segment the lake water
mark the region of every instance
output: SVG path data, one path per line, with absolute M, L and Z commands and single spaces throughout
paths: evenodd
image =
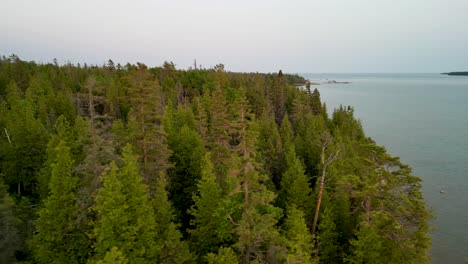
M 432 208 L 435 218 L 431 223 L 436 229 L 431 233 L 432 241 L 432 263 L 465 263 L 463 259 L 468 258 L 468 77 L 433 74 L 302 74 L 306 78 L 313 80 L 324 80 L 349 81 L 351 84 L 328 84 L 315 86 L 321 93 L 322 101 L 327 103 L 329 113 L 341 104 L 354 106 L 356 117 L 361 120 L 366 134 L 385 147 L 393 156 L 400 156 L 402 161 L 413 167 L 413 173 L 423 179 L 423 191 L 427 204 Z

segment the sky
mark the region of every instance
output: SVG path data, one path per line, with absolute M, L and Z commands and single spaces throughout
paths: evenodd
M 173 61 L 178 68 L 189 68 L 196 58 L 197 64 L 208 68 L 222 62 L 228 71 L 275 72 L 280 69 L 290 73 L 317 73 L 330 72 L 351 73 L 440 72 L 468 70 L 468 0 L 247 0 L 132 0 L 0 0 L 0 55 L 16 54 L 23 60 L 47 63 L 56 58 L 59 63 L 83 63 L 103 65 L 110 58 L 116 63 L 141 62 L 151 67 L 161 65 L 165 61 Z

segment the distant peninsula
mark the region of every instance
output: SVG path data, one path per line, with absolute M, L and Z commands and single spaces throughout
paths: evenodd
M 445 75 L 456 76 L 468 76 L 468 71 L 463 71 L 465 72 L 455 72 L 441 73 Z

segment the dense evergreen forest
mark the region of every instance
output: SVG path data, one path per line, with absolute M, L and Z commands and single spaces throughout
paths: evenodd
M 352 106 L 340 107 L 330 117 L 317 89 L 296 86 L 305 80 L 297 75 L 228 72 L 222 64 L 210 69 L 193 67 L 187 70 L 176 69 L 175 64 L 166 62 L 160 67 L 150 68 L 143 64 L 116 65 L 110 60 L 104 66 L 25 62 L 14 56 L 0 58 L 0 263 L 93 263 L 98 264 L 139 263 L 427 263 L 429 259 L 428 213 L 420 191 L 420 179 L 411 174 L 411 169 L 365 135 L 360 122 L 354 118 Z

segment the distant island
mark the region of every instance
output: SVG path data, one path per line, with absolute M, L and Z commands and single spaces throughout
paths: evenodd
M 441 73 L 445 75 L 458 76 L 468 76 L 468 71 L 463 71 L 465 72 L 455 72 Z

